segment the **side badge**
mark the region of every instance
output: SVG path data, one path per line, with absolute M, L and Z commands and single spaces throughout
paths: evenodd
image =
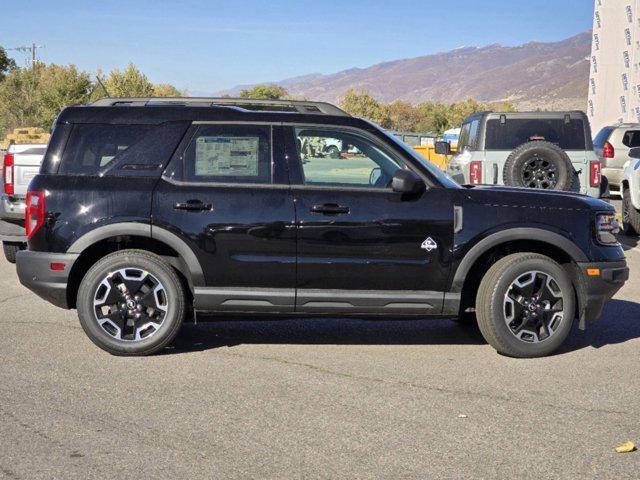
M 429 252 L 438 248 L 438 246 L 436 242 L 430 237 L 429 237 L 421 244 L 421 248 Z

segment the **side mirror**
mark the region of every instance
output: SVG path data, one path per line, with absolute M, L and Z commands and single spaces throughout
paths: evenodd
M 630 149 L 628 154 L 629 156 L 630 157 L 636 159 L 640 159 L 640 147 L 635 147 Z
M 426 188 L 425 182 L 415 173 L 409 170 L 399 170 L 393 175 L 391 187 L 393 191 L 404 194 L 418 194 L 423 192 Z
M 451 155 L 451 146 L 449 142 L 443 141 L 438 141 L 436 142 L 435 143 L 435 151 L 437 154 L 444 155 Z
M 382 171 L 380 167 L 375 167 L 377 168 L 373 168 L 370 174 L 369 180 L 369 184 L 373 186 L 374 185 L 376 185 L 382 174 Z

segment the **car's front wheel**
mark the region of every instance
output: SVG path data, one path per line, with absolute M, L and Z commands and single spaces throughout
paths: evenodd
M 569 275 L 561 266 L 550 258 L 543 255 L 532 253 L 518 253 L 502 258 L 489 269 L 482 280 L 476 297 L 476 310 L 479 327 L 485 339 L 500 353 L 511 357 L 526 358 L 545 356 L 554 352 L 566 339 L 571 329 L 576 309 L 574 289 Z
M 97 346 L 115 355 L 147 355 L 157 352 L 171 342 L 179 330 L 185 316 L 185 292 L 179 277 L 172 267 L 160 257 L 150 252 L 139 250 L 123 250 L 108 255 L 91 267 L 80 284 L 77 300 L 77 306 L 80 322 L 85 332 Z

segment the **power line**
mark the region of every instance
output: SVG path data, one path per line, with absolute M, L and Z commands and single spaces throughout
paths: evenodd
M 35 68 L 36 57 L 36 53 L 37 49 L 45 48 L 43 45 L 39 45 L 32 43 L 31 45 L 16 47 L 8 48 L 5 50 L 13 51 L 17 51 L 25 53 L 31 53 L 31 64 L 32 68 Z

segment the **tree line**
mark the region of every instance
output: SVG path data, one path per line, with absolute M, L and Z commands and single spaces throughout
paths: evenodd
M 187 91 L 181 91 L 169 84 L 154 84 L 132 63 L 122 70 L 115 69 L 106 74 L 99 72 L 94 75 L 78 69 L 75 65 L 61 65 L 38 62 L 28 67 L 20 67 L 9 57 L 4 49 L 0 46 L 0 138 L 16 127 L 40 127 L 48 130 L 59 112 L 66 106 L 88 103 L 107 96 L 118 97 L 167 97 L 188 96 Z M 444 104 L 427 102 L 416 105 L 401 101 L 381 103 L 367 93 L 350 90 L 345 93 L 340 102 L 340 107 L 350 114 L 368 119 L 389 130 L 415 132 L 442 132 L 452 127 L 459 126 L 465 117 L 476 112 L 485 110 L 516 111 L 511 103 L 486 104 L 470 99 L 460 103 Z M 276 85 L 264 84 L 240 91 L 238 97 L 276 99 L 293 98 L 285 88 Z
M 5 50 L 0 46 L 0 138 L 15 128 L 22 127 L 39 127 L 49 130 L 59 112 L 66 106 L 84 104 L 107 96 L 132 97 L 148 96 L 167 97 L 175 97 L 188 94 L 168 84 L 153 84 L 135 65 L 130 64 L 123 70 L 115 69 L 104 75 L 100 72 L 95 75 L 80 70 L 74 65 L 61 65 L 38 62 L 28 67 L 19 67 L 14 60 L 8 57 Z
M 470 99 L 460 102 L 448 104 L 426 102 L 415 105 L 402 101 L 387 103 L 380 102 L 366 92 L 357 92 L 352 89 L 345 92 L 338 105 L 349 114 L 370 120 L 389 130 L 396 131 L 429 133 L 427 132 L 441 133 L 451 128 L 459 127 L 467 116 L 478 112 L 490 110 L 505 112 L 512 112 L 517 111 L 511 102 L 483 103 Z M 256 85 L 250 89 L 241 90 L 239 96 L 246 98 L 295 99 L 286 89 L 279 85 Z

